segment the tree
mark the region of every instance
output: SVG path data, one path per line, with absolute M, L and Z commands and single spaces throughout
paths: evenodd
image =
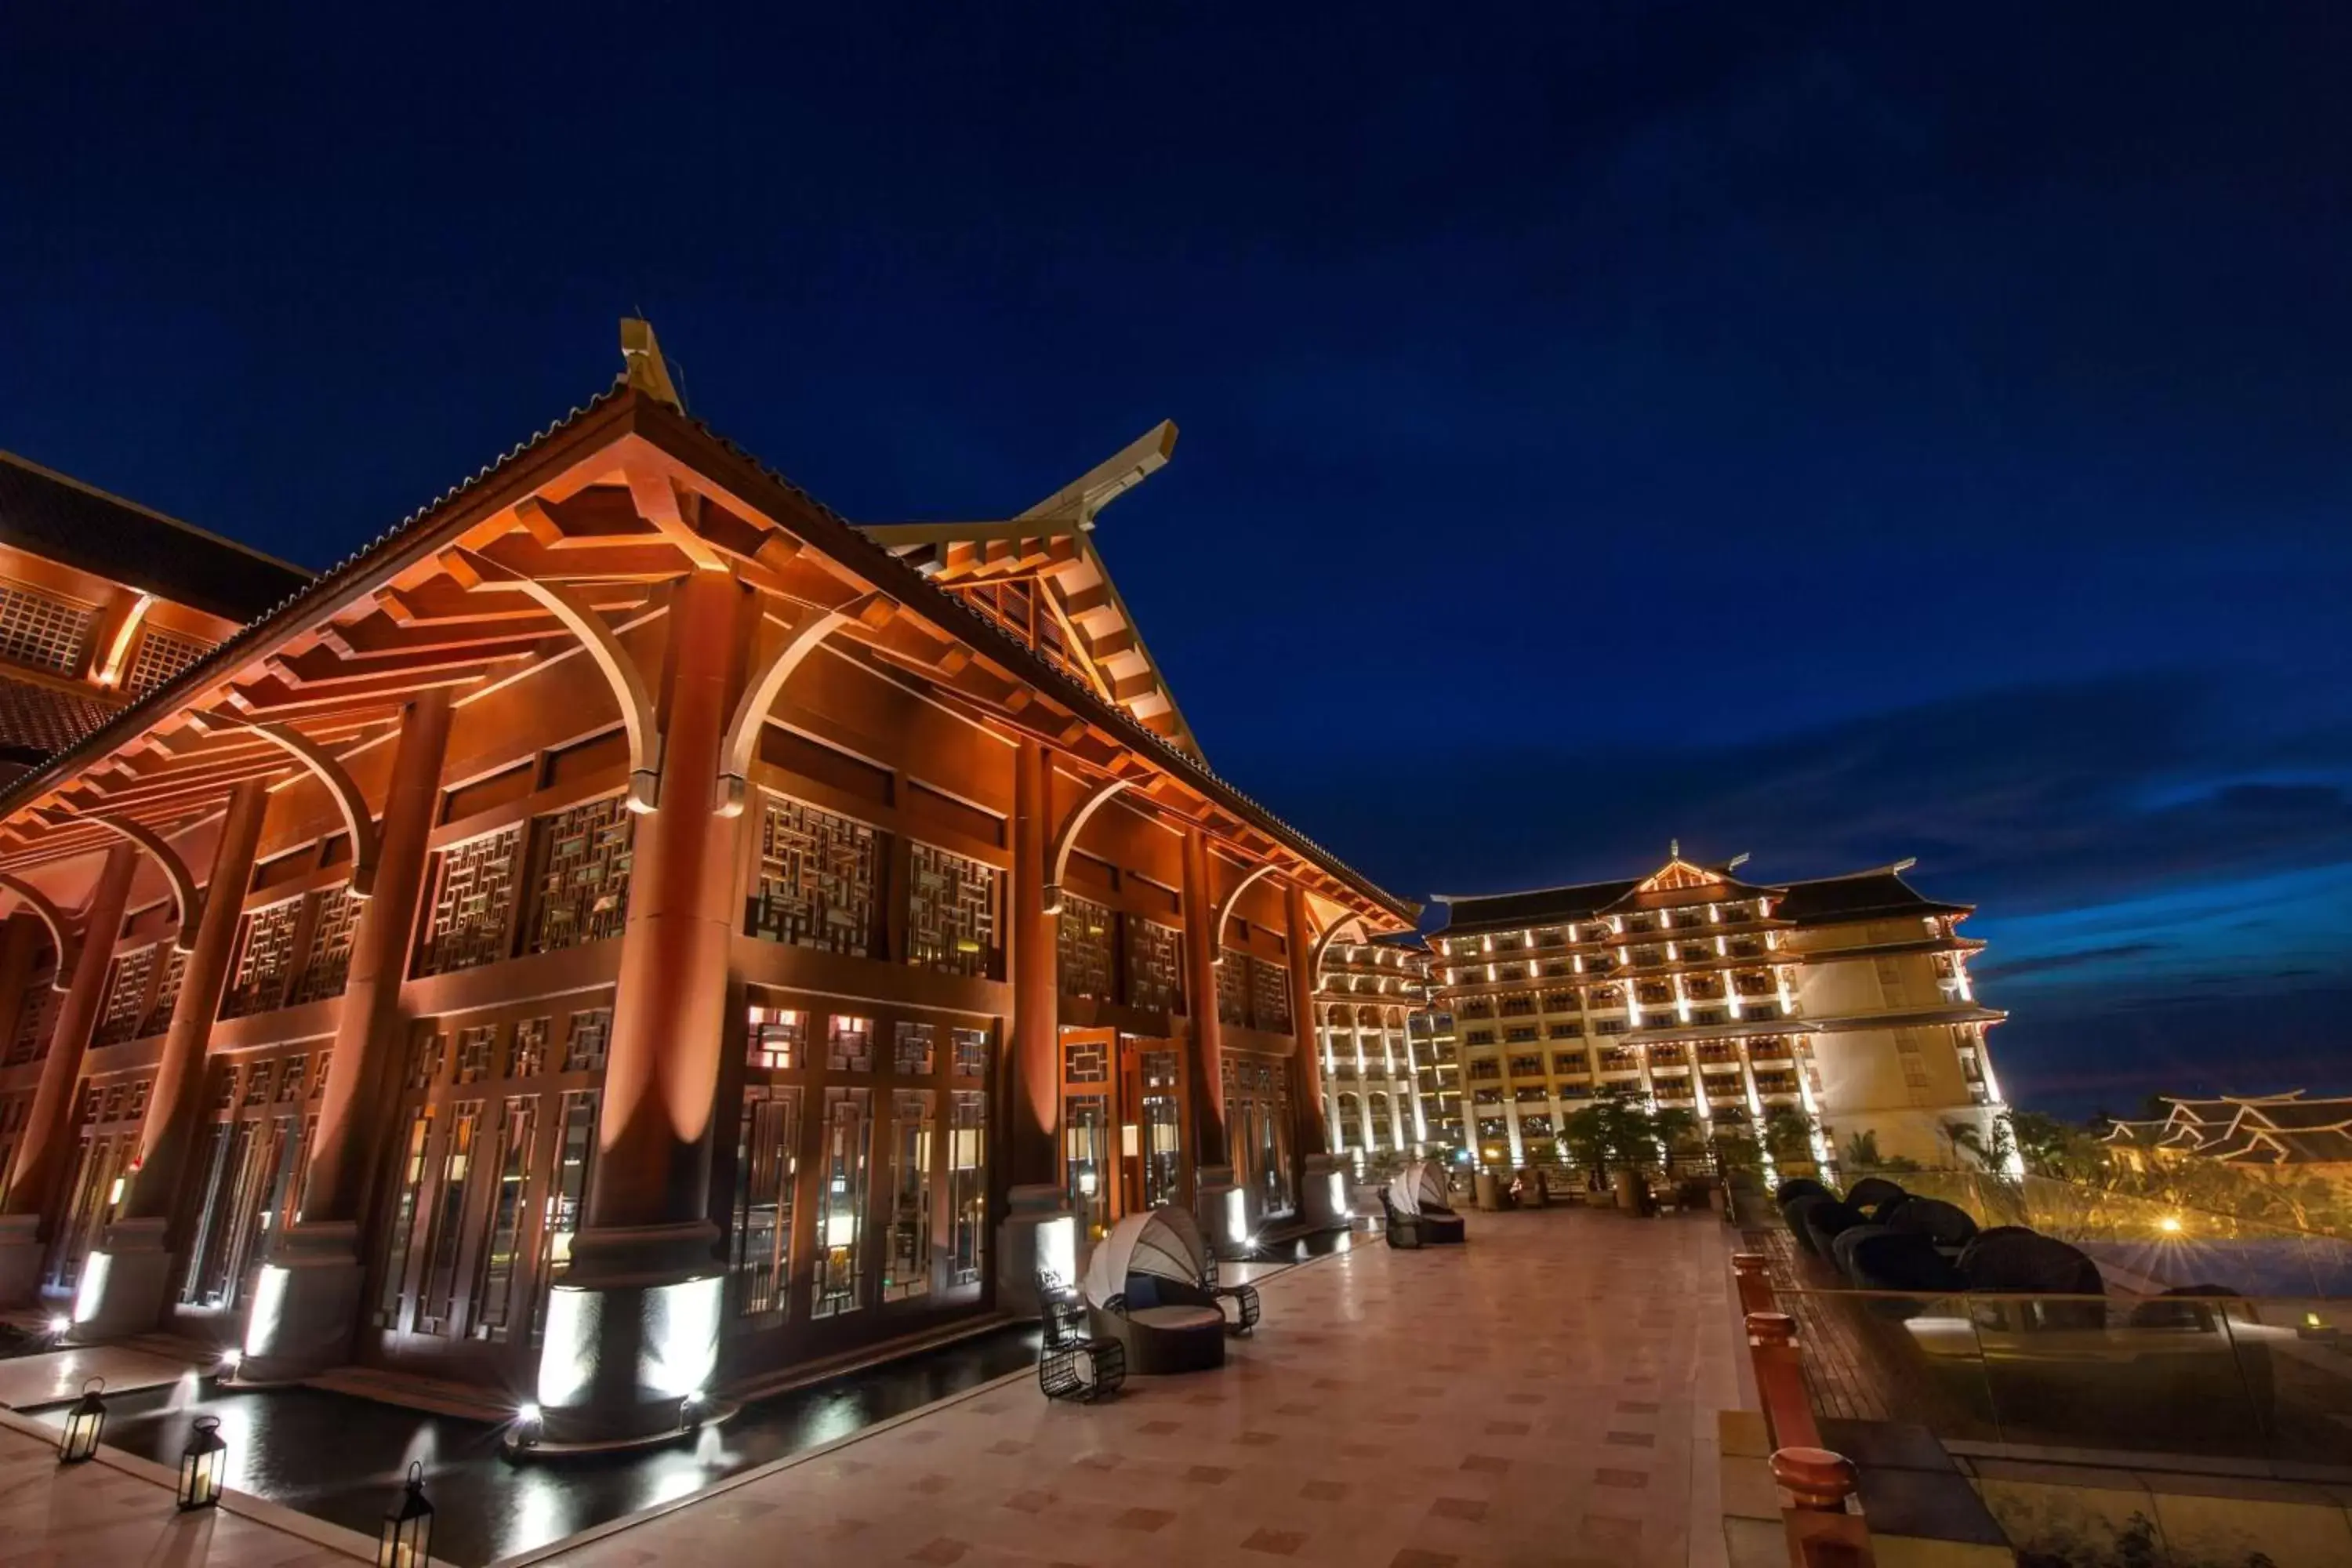
M 1606 1180 L 1612 1163 L 1639 1167 L 1653 1161 L 1662 1134 L 1659 1121 L 1641 1102 L 1622 1090 L 1609 1090 L 1564 1118 L 1560 1133 L 1580 1162 Z M 1666 1113 L 1688 1117 L 1688 1112 L 1674 1112 Z
M 1767 1151 L 1776 1161 L 1811 1159 L 1812 1154 L 1811 1142 L 1815 1130 L 1813 1119 L 1804 1111 L 1790 1106 L 1775 1106 L 1767 1112 L 1762 1130 L 1763 1142 Z
M 1845 1142 L 1843 1156 L 1846 1163 L 1853 1168 L 1865 1171 L 1883 1168 L 1884 1163 L 1874 1131 L 1864 1131 L 1851 1135 Z

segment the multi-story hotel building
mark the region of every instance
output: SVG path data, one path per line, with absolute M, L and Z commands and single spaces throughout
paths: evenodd
M 0 1075 L 0 1289 L 16 1304 L 48 1293 L 86 1340 L 163 1330 L 242 1349 L 247 1378 L 355 1377 L 378 1395 L 542 1408 L 547 1442 L 643 1437 L 678 1427 L 682 1401 L 752 1389 L 812 1362 L 926 1341 L 1018 1304 L 1037 1260 L 1071 1269 L 1074 1237 L 1142 1204 L 1196 1205 L 1226 1241 L 1283 1213 L 1336 1218 L 1318 1051 L 1297 1047 L 1326 946 L 1410 928 L 1418 908 L 1372 885 L 1209 769 L 1111 581 L 1091 534 L 1097 510 L 1166 459 L 1170 426 L 1013 520 L 853 528 L 685 415 L 648 332 L 634 325 L 615 386 L 315 579 L 28 468 L 0 472 L 0 716 L 17 773 L 0 784 L 0 1009 L 11 1040 Z
M 1362 1162 L 1383 1153 L 1419 1156 L 1436 1149 L 1449 1154 L 1461 1145 L 1459 1070 L 1451 1030 L 1438 1031 L 1429 1004 L 1432 953 L 1419 938 L 1409 934 L 1368 942 L 1336 942 L 1324 954 L 1318 994 L 1318 1035 L 1332 1152 Z
M 1957 933 L 1970 907 L 1927 899 L 1903 879 L 1910 862 L 1842 876 L 1780 884 L 1750 883 L 1731 875 L 1746 858 L 1717 868 L 1686 862 L 1677 851 L 1648 877 L 1496 896 L 1444 898 L 1450 922 L 1429 939 L 1438 956 L 1434 1006 L 1457 1021 L 1470 1149 L 1482 1163 L 1514 1167 L 1559 1162 L 1561 1121 L 1597 1092 L 1619 1088 L 1714 1122 L 1761 1123 L 1774 1105 L 1801 1110 L 1814 1119 L 1816 1158 L 1829 1163 L 1848 1139 L 1872 1133 L 1881 1154 L 1941 1166 L 1955 1161 L 1949 1124 L 1969 1122 L 1990 1138 L 1990 1117 L 2001 1105 L 1984 1033 L 2005 1016 L 1976 1002 L 1966 968 L 1981 943 Z

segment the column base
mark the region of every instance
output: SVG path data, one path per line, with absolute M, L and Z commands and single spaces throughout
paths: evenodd
M 1070 1212 L 1063 1190 L 1055 1184 L 1014 1185 L 1008 1194 L 1007 1215 L 998 1229 L 996 1239 L 996 1299 L 998 1310 L 1023 1320 L 1041 1315 L 1034 1276 L 1041 1270 L 1054 1274 L 1062 1283 L 1075 1289 L 1079 1283 L 1079 1263 L 1076 1216 Z
M 1315 1230 L 1346 1228 L 1353 1223 L 1348 1188 L 1350 1164 L 1344 1156 L 1313 1152 L 1304 1157 L 1299 1193 L 1299 1218 Z
M 39 1237 L 39 1215 L 32 1214 L 0 1215 L 0 1308 L 19 1308 L 33 1304 L 38 1299 L 42 1265 L 46 1249 Z
M 1255 1249 L 1254 1225 L 1249 1194 L 1234 1183 L 1231 1165 L 1202 1165 L 1197 1173 L 1195 1210 L 1212 1251 L 1220 1258 L 1237 1259 L 1250 1256 Z
M 84 1342 L 151 1331 L 161 1325 L 169 1297 L 174 1257 L 165 1247 L 165 1221 L 160 1218 L 121 1220 L 109 1226 L 84 1263 L 71 1310 L 71 1338 Z
M 727 1280 L 714 1257 L 719 1233 L 708 1220 L 668 1225 L 583 1230 L 573 1238 L 570 1268 L 551 1291 L 536 1389 L 541 1440 L 552 1447 L 625 1445 L 660 1440 L 693 1428 L 710 1409 L 709 1383 L 716 1372 Z
M 238 1381 L 246 1383 L 292 1382 L 347 1363 L 360 1311 L 365 1270 L 358 1256 L 358 1226 L 351 1221 L 296 1226 L 277 1239 L 260 1270 L 244 1331 Z

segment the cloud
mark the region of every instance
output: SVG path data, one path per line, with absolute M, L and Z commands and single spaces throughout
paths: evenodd
M 2137 942 L 2045 955 L 1979 966 L 1971 972 L 1978 981 L 2005 979 L 2112 963 L 2116 961 L 2167 951 L 2167 944 L 2152 942 Z

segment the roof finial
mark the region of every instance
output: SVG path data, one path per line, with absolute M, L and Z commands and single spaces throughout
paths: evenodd
M 629 385 L 683 412 L 682 400 L 676 389 L 650 321 L 631 316 L 621 321 L 621 344 L 625 358 L 625 376 Z
M 1676 860 L 1681 859 L 1679 841 L 1678 837 L 1670 838 L 1670 859 Z

